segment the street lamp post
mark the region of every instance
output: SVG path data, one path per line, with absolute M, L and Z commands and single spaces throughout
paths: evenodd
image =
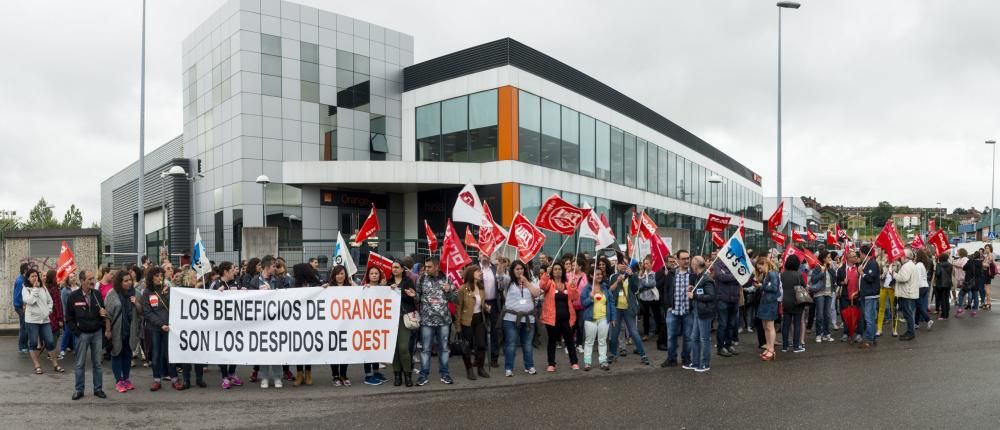
M 995 161 L 996 145 L 996 141 L 991 139 L 986 141 L 985 143 L 992 146 L 993 151 L 992 160 L 992 174 L 991 185 L 990 226 L 990 236 L 992 236 L 994 231 L 995 221 L 995 211 L 994 207 L 995 191 Z
M 782 154 L 781 139 L 782 133 L 781 121 L 782 117 L 781 110 L 782 105 L 781 64 L 781 19 L 782 9 L 788 8 L 791 9 L 797 9 L 801 6 L 799 3 L 788 1 L 781 1 L 776 4 L 779 12 L 778 21 L 778 42 L 777 99 L 777 193 L 779 203 L 783 200 L 782 187 Z M 791 236 L 791 224 L 788 222 L 788 235 Z
M 266 213 L 266 187 L 270 182 L 270 178 L 266 175 L 262 174 L 257 177 L 255 182 L 262 185 L 262 216 L 263 226 L 267 228 Z

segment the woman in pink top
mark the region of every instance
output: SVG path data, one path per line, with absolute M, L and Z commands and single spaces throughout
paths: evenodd
M 573 370 L 579 370 L 577 351 L 574 344 L 572 328 L 576 322 L 576 313 L 573 303 L 579 302 L 579 291 L 574 285 L 569 283 L 562 263 L 556 262 L 550 268 L 551 276 L 544 274 L 540 283 L 540 287 L 545 295 L 540 320 L 545 326 L 548 334 L 547 350 L 548 354 L 548 372 L 556 372 L 555 361 L 556 344 L 560 338 L 564 341 L 570 361 Z
M 113 275 L 110 267 L 105 266 L 101 268 L 100 273 L 100 278 L 98 287 L 98 291 L 100 292 L 102 299 L 106 299 L 109 292 L 113 290 Z

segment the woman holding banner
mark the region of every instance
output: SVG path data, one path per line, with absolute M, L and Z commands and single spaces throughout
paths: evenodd
M 164 270 L 156 266 L 151 266 L 146 272 L 145 278 L 147 285 L 142 298 L 143 313 L 146 323 L 150 328 L 152 336 L 151 364 L 153 375 L 153 382 L 149 391 L 157 391 L 161 389 L 161 378 L 166 377 L 170 378 L 172 386 L 175 390 L 184 390 L 178 378 L 176 366 L 168 362 L 168 333 L 170 329 L 169 324 L 169 286 L 164 279 Z
M 241 289 L 241 285 L 236 279 L 236 273 L 238 269 L 230 262 L 224 261 L 217 266 L 216 271 L 220 277 L 212 283 L 211 289 L 221 292 L 229 290 L 237 290 Z M 236 365 L 231 365 L 220 364 L 219 367 L 222 380 L 221 385 L 223 389 L 228 389 L 232 386 L 242 386 L 242 381 L 236 373 Z M 256 262 L 254 266 L 256 269 Z
M 413 362 L 410 347 L 411 332 L 404 321 L 407 315 L 412 316 L 417 310 L 415 298 L 416 294 L 413 282 L 407 274 L 401 263 L 397 261 L 392 263 L 392 278 L 388 281 L 393 289 L 400 289 L 401 295 L 400 316 L 398 326 L 397 342 L 392 364 L 394 373 L 394 386 L 400 386 L 405 382 L 406 387 L 412 387 Z
M 329 286 L 344 287 L 348 287 L 354 285 L 347 273 L 346 268 L 342 265 L 337 265 L 331 270 L 328 282 L 324 285 L 324 289 Z M 352 385 L 350 380 L 347 375 L 348 369 L 348 364 L 330 364 L 333 382 L 334 387 L 349 387 Z
M 477 380 L 477 375 L 473 368 L 473 363 L 478 371 L 478 375 L 485 378 L 489 378 L 489 374 L 484 369 L 485 354 L 487 346 L 486 339 L 486 325 L 485 316 L 490 310 L 489 305 L 485 303 L 485 289 L 483 283 L 483 272 L 478 265 L 470 265 L 465 270 L 463 276 L 463 283 L 458 294 L 454 323 L 464 345 L 463 352 L 463 359 L 469 380 Z
M 365 376 L 364 384 L 376 386 L 384 384 L 387 380 L 379 371 L 379 363 L 363 363 Z M 366 287 L 386 285 L 381 268 L 375 266 L 371 266 L 367 269 L 365 278 L 362 284 Z

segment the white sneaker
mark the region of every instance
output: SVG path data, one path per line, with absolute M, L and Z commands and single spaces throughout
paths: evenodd
M 505 377 L 512 377 L 513 375 L 513 371 L 511 370 L 505 370 Z
M 830 342 L 834 342 L 834 338 L 830 335 L 826 335 L 824 339 L 825 341 Z
M 754 333 L 754 332 L 753 328 L 748 328 L 747 331 L 749 333 Z
M 262 389 L 266 389 L 269 388 L 268 380 L 266 378 L 262 380 L 260 386 Z
M 65 357 L 65 351 L 60 351 L 58 355 L 58 359 L 61 360 L 63 360 Z
M 738 330 L 738 334 L 740 334 L 744 333 L 744 330 L 741 326 Z
M 536 368 L 532 367 L 527 369 L 526 368 L 525 372 L 530 375 L 535 375 L 537 372 Z
M 577 352 L 581 354 L 584 353 L 584 347 L 582 345 L 578 345 L 576 349 L 577 349 Z
M 931 330 L 934 323 L 934 321 L 933 320 L 929 320 L 928 322 L 927 320 L 927 327 L 926 327 L 929 332 Z
M 816 343 L 822 343 L 823 339 L 823 337 L 821 336 L 817 336 L 815 340 Z
M 282 379 L 280 378 L 276 378 L 275 380 L 274 378 L 273 386 L 276 388 L 282 388 L 283 386 Z

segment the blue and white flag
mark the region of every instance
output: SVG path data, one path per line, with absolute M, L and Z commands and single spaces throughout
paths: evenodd
M 341 233 L 339 231 L 336 244 L 334 248 L 332 257 L 334 265 L 343 265 L 346 269 L 348 277 L 353 276 L 357 271 L 357 267 L 350 254 L 350 251 Z
M 196 235 L 192 260 L 192 268 L 195 270 L 198 277 L 202 277 L 209 272 L 212 271 L 212 266 L 210 261 L 207 256 L 205 247 L 204 246 L 200 234 L 200 230 L 196 230 Z
M 723 262 L 741 285 L 745 284 L 751 277 L 754 271 L 754 267 L 747 254 L 746 248 L 738 230 L 733 235 L 718 252 L 717 258 Z

